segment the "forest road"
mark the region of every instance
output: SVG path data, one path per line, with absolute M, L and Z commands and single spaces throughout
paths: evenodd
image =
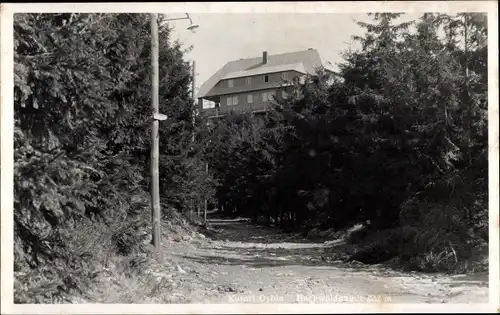
M 187 248 L 180 243 L 169 242 L 168 249 L 174 263 L 181 267 L 183 272 L 182 281 L 175 291 L 184 296 L 181 303 L 354 303 L 488 303 L 488 273 L 478 274 L 472 276 L 452 276 L 440 274 L 408 273 L 399 272 L 377 265 L 352 264 L 325 260 L 325 250 L 331 251 L 336 245 L 335 241 L 331 242 L 314 243 L 299 236 L 281 233 L 276 229 L 234 220 L 213 220 L 209 223 L 219 231 L 219 240 L 194 243 Z

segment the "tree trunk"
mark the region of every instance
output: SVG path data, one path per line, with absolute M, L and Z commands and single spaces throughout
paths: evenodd
M 208 202 L 208 201 L 206 198 L 204 201 L 204 221 L 206 224 L 207 218 Z

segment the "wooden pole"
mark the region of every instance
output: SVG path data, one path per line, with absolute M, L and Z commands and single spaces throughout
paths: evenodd
M 192 141 L 194 144 L 195 140 L 195 130 L 194 132 L 195 126 L 195 117 L 197 104 L 195 96 L 196 82 L 196 74 L 195 70 L 196 64 L 194 60 L 192 62 L 192 97 L 194 104 L 194 106 L 192 114 L 192 128 L 193 126 Z
M 204 222 L 208 221 L 207 220 L 207 215 L 208 201 L 206 198 L 204 202 L 205 203 L 204 208 Z
M 468 13 L 464 13 L 464 42 L 465 64 L 465 103 L 467 107 L 466 110 L 467 120 L 466 125 L 467 123 L 467 139 L 468 141 L 467 152 L 469 163 L 472 163 L 471 151 L 472 125 L 472 111 L 469 92 L 469 86 L 468 82 L 469 78 L 468 57 L 469 52 L 468 49 Z
M 204 222 L 208 221 L 207 220 L 208 201 L 205 197 L 204 204 Z M 208 176 L 208 161 L 206 164 L 206 172 Z
M 160 223 L 161 215 L 160 208 L 159 185 L 159 120 L 154 119 L 152 123 L 151 134 L 151 192 L 152 214 L 152 242 L 155 249 L 159 249 L 160 243 Z M 158 23 L 158 14 L 151 14 L 151 30 L 152 66 L 152 109 L 153 113 L 158 113 L 159 109 L 159 46 Z
M 193 103 L 192 118 L 192 142 L 193 148 L 194 150 L 195 136 L 195 120 L 196 108 L 195 87 L 195 77 L 196 79 L 195 70 L 195 62 L 193 59 L 192 66 L 192 85 L 191 90 Z M 192 200 L 191 205 L 191 217 L 193 214 L 196 203 L 196 200 Z M 198 215 L 199 217 L 199 212 Z

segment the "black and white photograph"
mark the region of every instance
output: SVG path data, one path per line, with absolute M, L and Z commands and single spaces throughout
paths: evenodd
M 467 309 L 498 313 L 499 258 L 498 165 L 498 1 L 415 2 L 412 11 L 401 2 L 339 2 L 162 3 L 148 4 L 112 4 L 70 4 L 2 4 L 2 161 L 2 305 L 2 313 L 32 312 L 43 305 L 80 304 L 79 308 L 64 308 L 64 313 L 83 312 L 82 304 L 103 305 L 105 312 L 140 313 L 162 304 L 155 312 L 206 313 L 312 312 L 306 308 L 321 304 L 325 313 L 339 310 L 396 312 L 402 304 L 409 310 L 458 311 Z

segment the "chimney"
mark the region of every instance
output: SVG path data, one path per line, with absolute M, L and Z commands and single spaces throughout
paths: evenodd
M 264 51 L 262 57 L 262 62 L 263 64 L 267 64 L 268 60 L 268 56 L 267 51 Z

